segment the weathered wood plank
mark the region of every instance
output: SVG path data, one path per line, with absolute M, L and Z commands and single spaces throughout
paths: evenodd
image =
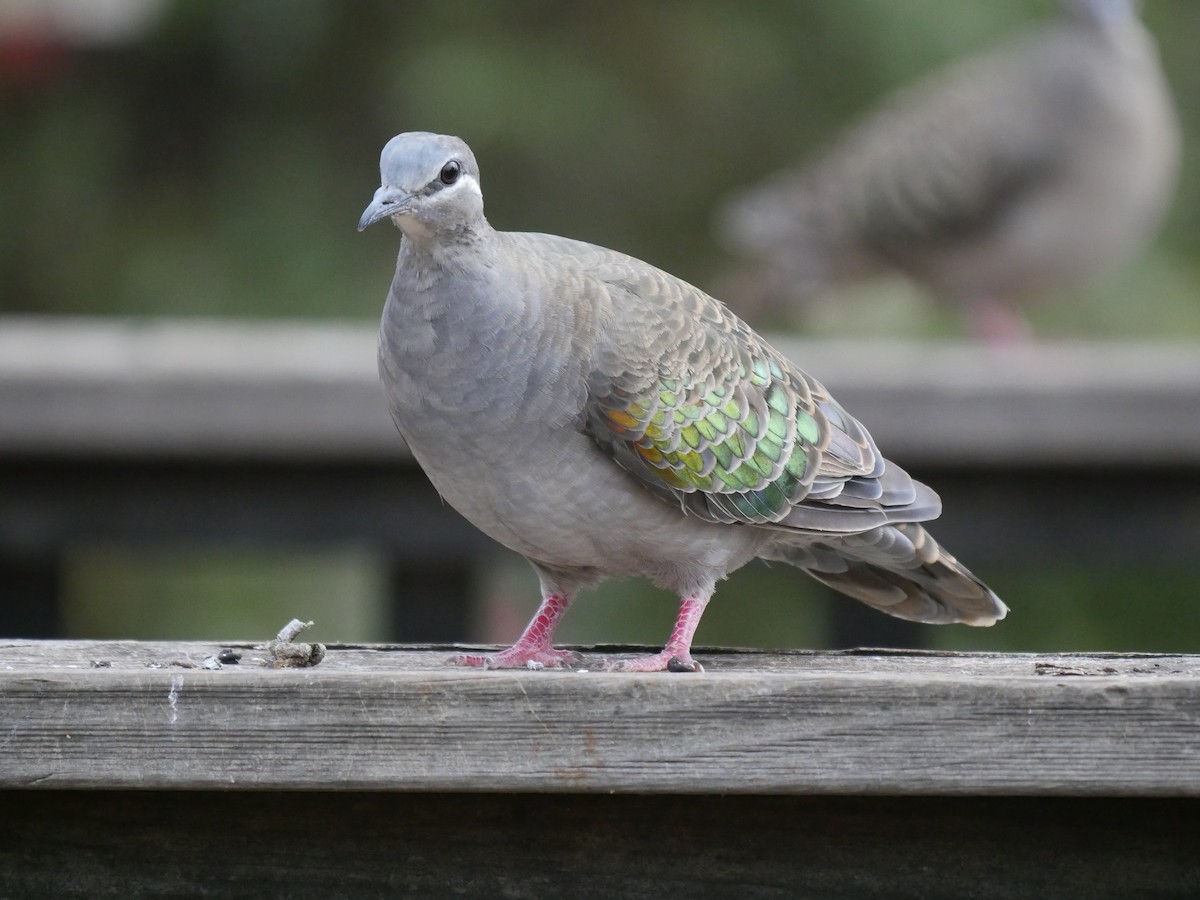
M 397 459 L 405 453 L 385 412 L 375 370 L 375 324 L 341 323 L 180 321 L 130 322 L 108 319 L 46 319 L 11 317 L 0 322 L 0 454 L 214 457 Z M 1182 344 L 1084 343 L 1042 344 L 1000 352 L 970 344 L 869 341 L 806 341 L 780 335 L 778 347 L 830 387 L 847 408 L 868 424 L 884 451 L 909 463 L 1026 465 L 1110 463 L 1136 457 L 1142 465 L 1200 463 L 1200 418 L 1177 413 L 1200 405 L 1200 348 Z
M 56 319 L 11 317 L 0 322 L 0 453 L 60 457 L 97 456 L 180 458 L 404 459 L 409 455 L 389 418 L 375 371 L 375 328 L 357 323 L 259 323 L 208 321 L 129 322 L 115 319 Z
M 320 667 L 274 671 L 245 662 L 213 672 L 196 667 L 217 645 L 62 642 L 0 642 L 0 787 L 489 791 L 853 794 L 1007 794 L 1200 796 L 1200 657 L 1176 655 L 1008 655 L 700 652 L 709 671 L 702 676 L 612 674 L 600 672 L 475 672 L 445 665 L 450 648 L 333 647 Z M 593 666 L 613 649 L 589 648 Z
M 1177 898 L 1200 897 L 1200 800 L 1065 798 L 924 798 L 593 795 L 348 794 L 12 791 L 0 795 L 0 897 L 55 900 L 65 896 L 287 898 L 482 898 L 604 900 L 626 897 L 698 897 L 736 900 L 907 897 L 983 900 Z

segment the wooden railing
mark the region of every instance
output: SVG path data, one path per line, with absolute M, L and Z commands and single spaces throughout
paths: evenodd
M 701 650 L 705 674 L 601 673 L 594 664 L 634 648 L 581 648 L 591 672 L 480 672 L 449 667 L 450 647 L 331 647 L 314 668 L 269 668 L 270 651 L 248 645 L 6 641 L 0 652 L 0 897 L 183 896 L 608 898 L 672 893 L 700 897 L 1190 897 L 1200 892 L 1200 657 L 1178 655 L 979 655 L 912 653 L 759 653 Z
M 390 423 L 375 372 L 373 325 L 148 321 L 0 319 L 0 593 L 0 635 L 56 635 L 58 574 L 65 548 L 87 541 L 142 543 L 228 541 L 295 545 L 356 542 L 380 549 L 394 561 L 399 635 L 432 640 L 458 639 L 471 590 L 470 562 L 488 542 L 440 500 L 412 461 Z M 868 426 L 885 452 L 938 490 L 946 506 L 936 534 L 972 565 L 1109 560 L 1158 563 L 1200 559 L 1200 353 L 1191 345 L 1049 344 L 998 352 L 960 344 L 813 342 L 779 339 L 779 347 L 822 380 Z M 854 643 L 881 643 L 869 634 Z
M 758 653 L 700 648 L 704 675 L 603 673 L 603 660 L 634 648 L 582 647 L 589 672 L 475 672 L 448 666 L 452 646 L 332 646 L 316 668 L 269 668 L 267 649 L 241 645 L 0 639 L 0 897 L 122 896 L 602 898 L 672 894 L 701 897 L 1187 897 L 1200 895 L 1200 660 L 1169 654 L 985 655 L 879 651 Z M 298 545 L 358 541 L 391 554 L 407 633 L 460 637 L 471 561 L 488 542 L 437 498 L 390 426 L 375 375 L 371 326 L 0 321 L 0 635 L 53 636 L 58 563 L 76 543 L 235 541 Z M 885 451 L 940 491 L 947 507 L 937 533 L 973 563 L 1071 559 L 1189 563 L 1200 551 L 1200 351 L 1186 346 L 1038 346 L 1004 354 L 960 346 L 784 342 L 779 343 L 867 423 Z

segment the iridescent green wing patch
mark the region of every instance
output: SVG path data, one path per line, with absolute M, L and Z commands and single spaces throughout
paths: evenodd
M 878 466 L 869 438 L 848 415 L 837 425 L 829 421 L 844 414 L 821 385 L 789 363 L 719 302 L 668 274 L 629 259 L 623 265 L 613 261 L 612 276 L 602 282 L 612 305 L 600 312 L 605 318 L 604 334 L 592 348 L 594 369 L 587 376 L 586 427 L 598 446 L 651 489 L 679 503 L 688 512 L 713 522 L 777 523 L 810 495 L 833 499 L 853 479 L 875 477 Z
M 607 431 L 617 460 L 647 481 L 659 483 L 681 498 L 687 508 L 721 521 L 771 522 L 783 517 L 794 503 L 803 498 L 816 473 L 824 427 L 817 411 L 802 406 L 782 364 L 767 354 L 749 355 L 722 370 L 681 373 L 660 370 L 652 382 L 639 392 L 616 386 L 594 397 L 593 417 Z

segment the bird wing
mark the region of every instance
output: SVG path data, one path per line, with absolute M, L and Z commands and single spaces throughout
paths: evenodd
M 603 266 L 599 275 L 613 307 L 598 341 L 587 381 L 585 427 L 600 448 L 652 490 L 681 504 L 685 511 L 714 522 L 772 524 L 822 531 L 854 531 L 890 519 L 883 508 L 919 505 L 925 519 L 937 497 L 882 458 L 868 432 L 834 400 L 820 383 L 798 369 L 715 299 L 660 270 L 628 258 Z
M 846 135 L 812 174 L 815 180 L 838 185 L 861 234 L 885 254 L 914 240 L 956 239 L 986 230 L 1027 192 L 1055 176 L 1064 162 L 1055 137 L 1074 113 L 1071 103 L 1072 54 L 1061 28 L 1049 28 L 984 56 L 965 61 L 908 88 Z

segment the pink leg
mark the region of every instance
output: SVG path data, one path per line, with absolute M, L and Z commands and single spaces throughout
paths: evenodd
M 1032 332 L 1023 315 L 1012 306 L 1001 301 L 989 299 L 978 299 L 971 304 L 970 309 L 973 330 L 976 336 L 986 344 L 996 347 L 1009 347 L 1027 345 L 1032 341 Z
M 552 638 L 558 623 L 571 601 L 572 597 L 551 591 L 545 595 L 539 608 L 521 636 L 513 646 L 497 654 L 485 655 L 460 655 L 453 661 L 458 665 L 491 669 L 508 668 L 566 668 L 581 658 L 575 651 L 553 649 Z
M 673 631 L 663 650 L 654 655 L 626 660 L 608 661 L 605 666 L 608 670 L 633 672 L 680 671 L 703 672 L 703 667 L 692 658 L 690 648 L 696 630 L 711 595 L 710 591 L 703 594 L 694 594 L 681 598 L 680 607 Z

